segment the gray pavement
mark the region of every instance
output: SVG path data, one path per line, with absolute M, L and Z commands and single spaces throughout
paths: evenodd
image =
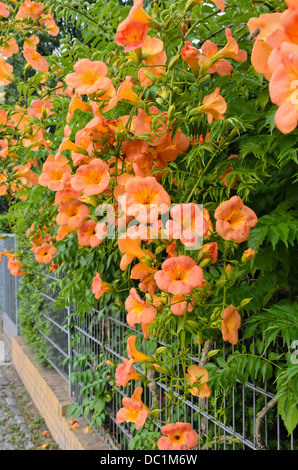
M 0 330 L 0 450 L 57 450 L 57 446 L 53 441 L 44 421 L 31 399 L 13 365 L 11 355 L 11 344 L 7 337 Z

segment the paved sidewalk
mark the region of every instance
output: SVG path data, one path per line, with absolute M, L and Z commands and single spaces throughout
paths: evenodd
M 4 334 L 0 332 L 0 450 L 59 450 L 53 440 L 49 432 L 43 419 L 31 399 L 14 367 L 11 357 L 11 343 Z

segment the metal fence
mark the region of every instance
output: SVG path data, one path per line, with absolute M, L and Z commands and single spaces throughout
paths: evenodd
M 73 372 L 80 372 L 80 366 L 76 360 L 85 357 L 83 370 L 93 372 L 98 369 L 98 363 L 109 360 L 116 364 L 122 362 L 123 357 L 127 357 L 126 348 L 126 338 L 133 333 L 137 336 L 136 348 L 146 352 L 146 341 L 140 331 L 127 325 L 125 311 L 113 310 L 111 314 L 104 316 L 100 310 L 95 310 L 85 315 L 77 315 L 75 306 L 66 308 L 62 311 L 54 310 L 53 305 L 57 296 L 57 291 L 54 285 L 57 279 L 53 276 L 44 274 L 44 285 L 41 294 L 44 299 L 42 306 L 41 316 L 46 327 L 39 330 L 44 339 L 47 350 L 47 360 L 57 371 L 69 385 L 69 393 L 73 403 L 80 404 L 83 400 L 81 393 L 84 384 L 80 380 L 73 380 Z M 201 437 L 209 435 L 209 445 L 203 444 L 198 446 L 199 449 L 259 450 L 256 431 L 258 412 L 266 406 L 274 396 L 274 384 L 270 382 L 265 384 L 256 382 L 243 384 L 237 383 L 226 395 L 218 397 L 224 411 L 220 413 L 214 398 L 202 399 L 193 396 L 185 401 L 175 417 L 175 421 L 188 421 Z M 106 419 L 102 426 L 94 426 L 100 440 L 104 440 L 110 449 L 128 450 L 134 436 L 133 425 L 125 423 L 121 424 L 116 422 L 116 413 L 122 405 L 122 396 L 131 396 L 136 386 L 143 384 L 134 381 L 125 387 L 115 388 L 111 378 L 107 386 L 112 394 L 112 399 L 106 406 Z M 289 437 L 275 406 L 261 421 L 261 438 L 266 447 L 271 450 L 298 450 L 297 431 L 295 431 Z M 10 275 L 4 264 L 1 269 L 1 301 L 6 297 L 16 295 L 13 291 L 2 292 Z M 154 393 L 154 398 L 164 403 L 168 385 L 159 381 L 157 376 L 158 397 Z M 142 399 L 146 405 L 151 406 L 153 396 L 149 388 L 145 386 Z M 214 348 L 221 348 L 225 358 L 226 348 L 234 348 L 221 343 L 214 344 Z M 90 411 L 85 417 L 90 421 L 94 412 Z M 167 411 L 162 420 L 167 421 Z M 158 424 L 151 432 L 158 431 Z M 193 358 L 194 364 L 198 358 Z M 175 393 L 178 401 L 179 394 Z
M 2 326 L 3 330 L 9 338 L 18 334 L 18 301 L 16 293 L 17 292 L 20 279 L 13 276 L 11 276 L 8 270 L 8 261 L 7 257 L 3 257 L 0 267 L 1 297 L 0 295 L 1 303 L 1 308 Z M 8 234 L 2 233 L 0 240 L 0 252 L 9 251 L 16 252 L 17 244 L 15 236 L 12 234 Z

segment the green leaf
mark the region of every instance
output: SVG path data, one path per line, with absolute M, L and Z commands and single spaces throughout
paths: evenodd
M 69 405 L 67 409 L 65 414 L 66 418 L 70 417 L 74 413 L 77 408 L 77 405 L 76 404 L 73 404 Z
M 256 251 L 257 251 L 262 244 L 266 237 L 268 230 L 268 226 L 264 225 L 258 225 L 252 229 L 250 233 L 249 240 L 248 242 L 250 247 L 251 248 Z
M 268 239 L 271 243 L 273 247 L 273 251 L 274 250 L 276 245 L 280 238 L 280 233 L 278 229 L 278 228 L 273 225 L 271 225 L 268 229 L 267 237 Z
M 286 391 L 278 400 L 278 412 L 281 416 L 289 435 L 292 433 L 298 424 L 298 408 L 297 404 L 290 393 Z

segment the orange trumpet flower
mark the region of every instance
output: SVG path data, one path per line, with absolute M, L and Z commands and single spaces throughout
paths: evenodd
M 199 385 L 194 387 L 190 389 L 190 393 L 195 396 L 202 398 L 209 397 L 211 394 L 211 390 L 207 383 L 209 376 L 207 370 L 196 365 L 192 365 L 187 369 L 187 373 L 185 376 L 189 384 L 195 384 L 199 381 Z
M 90 214 L 90 210 L 88 206 L 84 205 L 80 200 L 76 199 L 64 202 L 58 209 L 58 214 L 56 218 L 58 225 L 66 225 L 74 229 L 78 229 L 86 220 Z
M 285 134 L 292 132 L 297 127 L 298 117 L 298 45 L 285 42 L 280 46 L 280 54 L 281 62 L 272 74 L 269 84 L 269 89 L 271 100 L 279 107 L 275 115 L 275 121 L 276 125 L 281 132 Z
M 221 328 L 223 340 L 229 342 L 234 345 L 236 345 L 238 341 L 238 331 L 241 325 L 241 318 L 239 313 L 234 307 L 234 305 L 231 305 L 223 310 Z
M 72 89 L 75 89 L 76 93 L 80 95 L 91 94 L 95 93 L 99 91 L 109 91 L 111 84 L 111 80 L 107 77 L 108 69 L 105 63 L 101 61 L 92 61 L 88 59 L 80 59 L 74 66 L 75 72 L 70 74 L 66 76 L 65 80 L 66 84 Z
M 143 376 L 139 373 L 135 372 L 135 370 L 133 366 L 133 360 L 131 359 L 129 360 L 125 358 L 123 358 L 123 362 L 117 366 L 115 373 L 115 379 L 116 377 L 115 384 L 117 386 L 121 386 L 125 387 L 130 380 L 140 380 Z
M 135 257 L 142 259 L 146 257 L 147 255 L 146 251 L 141 248 L 141 239 L 138 238 L 134 239 L 131 238 L 125 234 L 120 236 L 118 242 L 118 246 L 120 251 L 123 255 L 121 260 L 120 267 L 121 270 L 125 270 L 128 265 L 132 262 Z
M 37 36 L 33 34 L 33 35 L 25 40 L 23 44 L 23 49 L 29 48 L 30 49 L 35 49 L 36 51 L 37 45 L 38 45 L 40 41 L 38 37 Z
M 165 425 L 161 428 L 161 432 L 164 436 L 159 439 L 157 443 L 159 450 L 185 450 L 194 448 L 197 444 L 198 440 L 198 436 L 196 432 L 191 428 L 191 423 L 186 423 L 178 422 Z
M 127 316 L 127 322 L 130 327 L 135 327 L 135 324 L 150 324 L 155 320 L 156 316 L 156 309 L 152 306 L 148 305 L 145 301 L 143 301 L 137 293 L 136 288 L 130 289 L 130 294 L 127 298 L 125 302 L 125 308 L 128 313 Z
M 34 20 L 38 19 L 41 15 L 43 11 L 43 7 L 42 3 L 32 2 L 34 1 L 29 0 L 25 0 L 25 1 L 21 3 L 21 6 L 16 16 L 17 19 L 30 18 Z
M 206 114 L 208 123 L 211 124 L 213 121 L 218 119 L 223 120 L 224 118 L 224 114 L 227 108 L 227 104 L 224 98 L 220 94 L 220 88 L 217 87 L 214 92 L 204 97 L 203 102 L 202 108 L 202 112 Z
M 40 55 L 36 50 L 37 49 L 33 49 L 26 47 L 23 51 L 23 55 L 27 62 L 29 64 L 34 68 L 39 71 L 48 71 L 49 67 L 48 63 L 45 58 Z
M 53 259 L 57 252 L 56 248 L 50 243 L 43 243 L 43 244 L 35 249 L 35 258 L 38 263 L 48 264 L 52 263 Z
M 93 248 L 97 246 L 101 243 L 102 243 L 103 239 L 100 239 L 97 235 L 96 228 L 97 224 L 98 223 L 91 219 L 85 222 L 82 226 L 78 228 L 77 233 L 78 237 L 78 241 L 81 245 L 86 246 L 90 246 Z
M 252 18 L 248 21 L 247 25 L 251 34 L 257 33 L 252 52 L 251 61 L 254 68 L 257 72 L 263 74 L 268 80 L 271 78 L 272 72 L 269 64 L 269 60 L 273 49 L 273 45 L 271 41 L 273 35 L 282 33 L 282 27 L 280 23 L 282 13 L 272 13 L 268 14 L 263 14 L 258 18 Z
M 13 66 L 9 64 L 1 57 L 0 58 L 0 82 L 4 85 L 6 85 L 10 84 L 13 77 Z
M 19 48 L 15 39 L 14 38 L 10 38 L 6 43 L 5 45 L 0 48 L 1 55 L 4 57 L 10 57 L 15 54 L 19 51 Z
M 10 13 L 8 9 L 7 11 L 7 5 L 6 5 L 2 2 L 0 2 L 0 17 L 6 18 L 8 17 Z
M 99 273 L 96 273 L 96 275 L 93 280 L 92 283 L 92 292 L 95 296 L 95 297 L 98 301 L 106 291 L 107 292 L 111 290 L 111 286 L 109 283 L 102 281 L 102 280 Z
M 123 408 L 120 408 L 116 415 L 116 423 L 130 422 L 134 423 L 137 430 L 141 428 L 144 424 L 149 414 L 149 410 L 148 409 L 141 400 L 140 398 L 143 391 L 143 387 L 137 387 L 134 392 L 131 398 L 127 397 L 123 397 L 122 402 Z
M 60 191 L 66 187 L 70 185 L 71 178 L 71 174 L 68 168 L 63 167 L 56 163 L 52 163 L 48 162 L 43 165 L 42 173 L 39 177 L 38 181 L 40 185 L 47 187 L 53 191 Z
M 250 229 L 256 225 L 258 220 L 256 215 L 253 210 L 244 205 L 242 199 L 238 196 L 233 196 L 230 200 L 223 202 L 216 210 L 214 216 L 217 221 L 216 224 L 216 231 L 224 240 L 234 240 L 239 243 L 240 243 L 248 239 L 250 233 Z
M 135 346 L 136 336 L 132 335 L 128 338 L 127 343 L 127 350 L 129 358 L 133 360 L 133 363 L 137 362 L 146 363 L 154 363 L 154 359 L 149 356 L 146 355 L 137 350 Z
M 122 46 L 126 46 L 124 50 L 126 52 L 139 48 L 142 46 L 146 38 L 149 24 L 152 19 L 142 8 L 143 0 L 138 0 L 134 2 L 134 6 L 132 7 L 128 16 L 118 27 L 116 32 L 115 39 L 116 44 Z
M 109 168 L 107 163 L 100 159 L 92 159 L 88 165 L 83 165 L 78 168 L 74 177 L 72 178 L 71 183 L 72 187 L 77 191 L 82 192 L 86 196 L 96 195 L 102 193 L 107 187 L 109 183 L 110 177 L 108 169 Z
M 190 256 L 181 255 L 177 257 L 172 257 L 163 262 L 160 270 L 155 273 L 154 278 L 159 288 L 164 291 L 180 295 L 189 295 L 193 289 L 201 287 L 203 282 L 203 271 Z
M 127 215 L 133 216 L 142 223 L 147 223 L 157 221 L 158 216 L 167 212 L 171 204 L 170 197 L 161 184 L 157 182 L 156 178 L 149 176 L 144 178 L 137 176 L 128 180 L 125 186 L 125 194 L 121 197 L 119 199 L 121 206 Z
M 141 281 L 138 285 L 139 289 L 143 292 L 147 292 L 152 295 L 156 292 L 157 288 L 157 287 L 156 283 L 154 279 L 154 275 L 157 270 L 149 266 L 144 263 L 141 262 L 134 265 L 131 271 L 131 279 L 137 279 Z

